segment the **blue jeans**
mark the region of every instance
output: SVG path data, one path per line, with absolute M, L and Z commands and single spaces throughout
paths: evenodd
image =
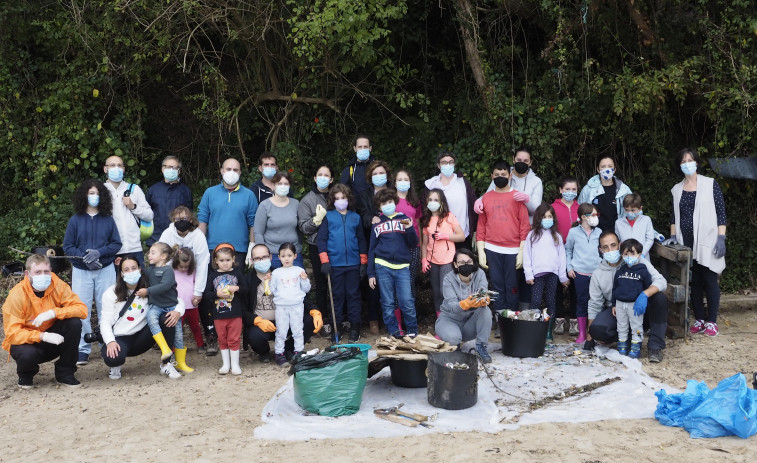
M 278 268 L 282 267 L 282 265 L 277 254 L 271 254 L 271 266 L 270 270 L 272 271 Z M 304 262 L 302 254 L 298 253 L 293 263 L 294 266 L 298 266 L 304 269 Z
M 78 349 L 79 353 L 89 355 L 91 351 L 91 344 L 84 342 L 84 335 L 92 332 L 91 325 L 91 313 L 93 301 L 97 307 L 98 321 L 100 318 L 102 302 L 102 297 L 107 288 L 116 284 L 116 275 L 113 263 L 98 270 L 85 270 L 74 267 L 72 267 L 71 287 L 73 292 L 84 302 L 87 307 L 87 317 L 82 322 L 81 336 Z
M 148 311 L 146 317 L 148 326 L 152 335 L 154 336 L 162 332 L 160 324 L 161 315 L 166 314 L 174 310 L 176 306 L 164 308 L 152 304 L 148 304 Z M 183 349 L 183 332 L 181 320 L 179 320 L 174 327 L 174 347 L 178 349 Z
M 515 311 L 519 310 L 518 287 L 517 271 L 515 267 L 517 256 L 516 254 L 502 254 L 486 249 L 485 251 L 487 262 L 489 269 L 489 281 L 491 288 L 499 293 L 495 300 L 490 305 L 491 310 L 498 312 L 505 309 L 513 310 Z
M 400 330 L 396 319 L 394 315 L 395 305 L 395 299 L 398 303 L 402 313 L 402 317 L 406 325 L 408 334 L 417 334 L 418 328 L 416 316 L 415 303 L 411 288 L 411 279 L 409 267 L 396 270 L 377 264 L 375 266 L 376 277 L 379 289 L 382 314 L 387 331 L 391 335 L 398 335 Z

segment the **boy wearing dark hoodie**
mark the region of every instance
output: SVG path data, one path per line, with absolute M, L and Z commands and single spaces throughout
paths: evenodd
M 351 158 L 349 165 L 341 172 L 340 182 L 350 187 L 354 197 L 357 198 L 366 190 L 370 187 L 365 178 L 365 173 L 367 168 L 374 159 L 371 152 L 372 148 L 369 138 L 366 135 L 360 134 L 355 137 L 355 144 L 353 148 L 356 155 Z

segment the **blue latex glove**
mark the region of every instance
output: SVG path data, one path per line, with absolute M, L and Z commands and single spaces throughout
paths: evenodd
M 633 310 L 635 316 L 639 316 L 644 315 L 648 304 L 648 299 L 647 295 L 642 291 L 637 298 L 634 304 Z
M 717 258 L 721 258 L 725 256 L 726 252 L 725 235 L 718 235 L 716 244 L 713 249 L 713 253 Z
M 87 252 L 83 258 L 83 262 L 86 264 L 89 264 L 99 259 L 100 257 L 100 252 L 97 250 L 93 249 L 89 249 L 85 251 Z

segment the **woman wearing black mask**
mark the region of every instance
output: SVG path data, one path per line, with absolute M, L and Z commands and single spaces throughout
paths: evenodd
M 488 289 L 488 282 L 484 271 L 479 268 L 472 252 L 466 249 L 457 249 L 452 266 L 454 271 L 447 274 L 444 279 L 443 290 L 444 301 L 441 306 L 441 313 L 435 324 L 435 330 L 438 337 L 451 344 L 456 345 L 475 339 L 476 343 L 476 351 L 484 363 L 490 363 L 491 359 L 487 348 L 492 322 L 492 314 L 488 307 L 489 298 L 476 299 L 473 295 L 482 290 Z

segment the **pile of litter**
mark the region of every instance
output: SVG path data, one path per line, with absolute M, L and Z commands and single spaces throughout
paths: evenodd
M 428 352 L 450 352 L 454 351 L 458 348 L 436 338 L 430 334 L 420 335 L 413 338 L 406 336 L 401 339 L 390 337 L 381 337 L 376 343 L 376 353 L 378 357 L 383 357 L 408 360 L 424 360 L 428 358 Z

